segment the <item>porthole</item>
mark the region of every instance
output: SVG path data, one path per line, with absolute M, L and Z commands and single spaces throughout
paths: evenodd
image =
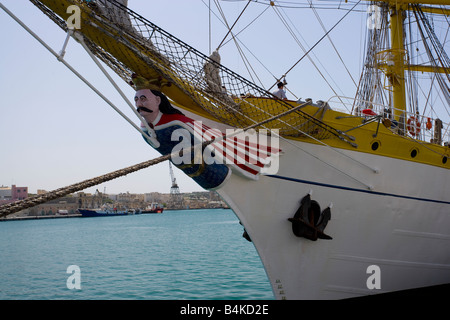
M 411 158 L 415 158 L 417 156 L 418 152 L 418 150 L 416 149 L 412 149 L 410 154 Z
M 374 141 L 371 145 L 371 149 L 374 151 L 375 151 L 379 148 L 380 144 L 378 141 Z
M 446 156 L 445 155 L 442 159 L 442 163 L 445 164 L 447 163 L 448 157 Z

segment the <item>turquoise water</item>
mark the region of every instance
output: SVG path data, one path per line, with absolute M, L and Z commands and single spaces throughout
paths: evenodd
M 176 300 L 187 299 L 274 299 L 265 271 L 253 245 L 242 237 L 243 228 L 231 210 L 216 209 L 206 210 L 168 211 L 163 214 L 155 214 L 115 217 L 81 218 L 16 221 L 0 222 L 0 299 L 84 299 L 88 300 L 107 299 L 172 299 Z M 68 289 L 67 280 L 78 277 L 70 283 L 80 283 L 81 289 Z M 79 266 L 79 273 L 66 273 L 70 265 Z

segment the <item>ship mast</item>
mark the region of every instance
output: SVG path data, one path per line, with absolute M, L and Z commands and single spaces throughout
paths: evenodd
M 404 61 L 405 57 L 404 36 L 403 22 L 404 16 L 404 12 L 403 5 L 394 4 L 391 8 L 391 47 L 392 63 L 390 70 L 387 75 L 392 86 L 393 92 L 394 119 L 399 121 L 401 116 L 406 110 L 405 76 L 405 65 Z
M 423 66 L 410 66 L 406 60 L 406 51 L 404 41 L 404 27 L 405 11 L 409 9 L 409 4 L 447 5 L 450 5 L 450 0 L 425 0 L 421 1 L 417 0 L 373 0 L 376 2 L 383 2 L 388 4 L 390 11 L 390 23 L 391 49 L 384 52 L 385 61 L 378 66 L 383 70 L 389 80 L 390 85 L 392 89 L 393 104 L 394 112 L 393 111 L 394 119 L 400 122 L 406 111 L 407 98 L 406 97 L 406 88 L 405 71 L 409 69 L 412 70 L 426 72 L 448 72 L 443 68 L 439 69 Z M 434 13 L 449 14 L 449 9 L 432 8 L 424 7 L 424 11 L 429 11 Z

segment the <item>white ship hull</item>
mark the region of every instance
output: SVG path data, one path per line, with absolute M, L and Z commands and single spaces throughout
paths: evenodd
M 412 162 L 346 150 L 347 154 L 380 172 L 376 173 L 327 147 L 299 142 L 288 143 L 281 141 L 280 145 L 284 153 L 280 158 L 279 171 L 276 176 L 261 176 L 259 181 L 252 181 L 234 174 L 218 192 L 235 212 L 247 231 L 262 260 L 277 299 L 339 299 L 450 283 L 450 190 L 448 170 Z M 290 221 L 300 205 L 300 199 L 312 192 L 311 198 L 319 203 L 322 210 L 332 203 L 331 219 L 324 231 L 334 239 L 313 241 L 294 235 Z M 372 190 L 341 172 L 346 173 L 373 187 Z M 371 265 L 379 266 L 379 272 L 368 269 Z M 379 288 L 368 289 L 378 282 Z

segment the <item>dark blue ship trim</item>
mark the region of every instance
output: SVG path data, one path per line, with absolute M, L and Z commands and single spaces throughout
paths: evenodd
M 311 181 L 299 179 L 276 175 L 265 175 L 268 177 L 284 180 L 300 183 L 315 185 L 323 187 L 338 189 L 356 192 L 365 193 L 376 195 L 392 197 L 421 201 L 436 203 L 445 204 L 450 204 L 450 201 L 436 200 L 432 199 L 415 197 L 388 193 L 373 191 L 361 189 L 347 187 L 329 184 L 322 183 Z

